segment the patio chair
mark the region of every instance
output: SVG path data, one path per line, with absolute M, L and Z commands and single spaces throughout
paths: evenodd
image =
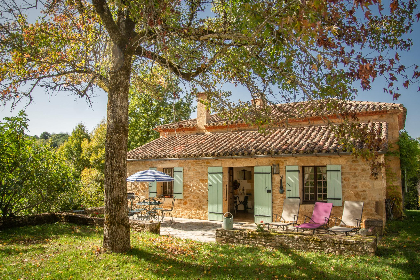
M 165 215 L 166 212 L 166 215 L 170 215 L 173 223 L 173 217 L 172 212 L 174 208 L 175 198 L 173 198 L 171 203 L 171 207 L 169 208 L 165 208 L 161 210 L 162 214 L 162 218 L 161 221 L 163 222 Z
M 336 225 L 328 229 L 328 231 L 335 234 L 340 233 L 344 233 L 347 235 L 352 232 L 357 232 L 361 227 L 361 222 L 363 210 L 363 202 L 359 201 L 345 201 L 344 203 L 343 214 L 341 219 L 336 217 L 334 219 L 334 224 Z M 340 221 L 339 225 L 336 226 L 337 222 Z
M 128 215 L 131 216 L 132 216 L 138 212 L 136 209 L 133 209 L 133 201 L 134 201 L 136 197 L 135 194 L 130 192 L 131 193 L 127 193 L 127 198 L 130 202 L 130 206 L 128 208 Z
M 312 217 L 305 216 L 304 223 L 301 224 L 295 227 L 298 232 L 299 229 L 306 230 L 313 230 L 314 234 L 316 229 L 317 230 L 321 228 L 326 228 L 328 223 L 332 208 L 332 203 L 316 202 L 315 203 L 312 215 Z M 307 221 L 306 223 L 307 219 L 309 219 L 308 222 Z
M 133 210 L 133 201 L 135 198 L 135 194 L 130 192 L 131 193 L 127 193 L 127 199 L 130 200 L 130 205 L 129 210 Z
M 288 199 L 285 199 L 284 201 L 282 213 L 280 217 L 281 218 L 278 218 L 278 214 L 275 214 L 276 218 L 275 217 L 275 222 L 268 224 L 271 226 L 277 226 L 277 228 L 282 227 L 283 230 L 286 230 L 289 225 L 293 225 L 297 223 L 298 215 L 300 204 L 300 199 L 292 198 Z

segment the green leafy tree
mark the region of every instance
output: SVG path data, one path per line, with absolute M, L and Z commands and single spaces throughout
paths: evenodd
M 47 132 L 42 132 L 39 137 L 35 135 L 33 138 L 38 140 L 41 144 L 44 144 L 49 143 L 51 147 L 56 148 L 57 148 L 62 145 L 62 144 L 68 140 L 69 136 L 67 133 L 61 133 L 57 134 L 53 133 L 51 134 Z
M 57 148 L 61 146 L 63 144 L 68 140 L 69 136 L 67 133 L 59 133 L 57 134 L 52 134 L 50 138 L 49 137 L 49 142 L 51 146 L 52 147 Z
M 99 171 L 94 168 L 86 168 L 81 172 L 80 188 L 78 192 L 81 203 L 84 207 L 99 207 L 104 205 L 104 173 Z
M 105 156 L 106 123 L 104 119 L 93 131 L 90 135 L 90 139 L 84 139 L 82 143 L 82 157 L 87 158 L 90 164 L 89 167 L 84 169 L 81 174 L 81 187 L 79 192 L 83 205 L 90 207 L 104 206 L 104 178 Z
M 73 166 L 75 171 L 75 177 L 80 178 L 82 172 L 86 167 L 90 167 L 89 159 L 85 156 L 83 154 L 82 144 L 85 139 L 89 141 L 90 137 L 88 132 L 85 126 L 81 123 L 75 127 L 67 141 L 61 146 L 59 150 L 63 155 L 67 162 Z
M 220 85 L 229 82 L 243 85 L 253 97 L 259 97 L 267 104 L 270 100 L 293 100 L 297 97 L 308 100 L 333 97 L 345 100 L 356 96 L 354 84 L 358 83 L 365 89 L 369 89 L 371 81 L 380 76 L 386 80 L 386 92 L 397 98 L 400 90 L 414 84 L 420 76 L 416 67 L 406 67 L 399 58 L 399 52 L 409 49 L 412 43 L 407 35 L 412 31 L 417 5 L 415 0 L 404 1 L 392 0 L 386 8 L 378 1 L 322 1 L 316 0 L 266 1 L 262 0 L 236 1 L 124 1 L 92 0 L 44 1 L 43 16 L 35 24 L 28 23 L 26 16 L 32 7 L 26 1 L 1 0 L 0 9 L 0 88 L 2 101 L 16 101 L 26 96 L 30 97 L 34 88 L 41 86 L 48 91 L 65 90 L 74 92 L 80 96 L 89 97 L 93 86 L 104 88 L 108 95 L 106 148 L 105 153 L 105 212 L 104 247 L 117 253 L 130 250 L 130 233 L 126 205 L 126 160 L 128 132 L 128 98 L 132 76 L 141 69 L 149 73 L 156 73 L 175 84 L 186 83 L 185 90 L 209 92 L 211 107 L 232 118 L 258 116 L 254 121 L 266 125 L 270 111 L 269 107 L 243 106 L 238 108 L 229 102 L 229 93 L 221 90 Z M 288 122 L 286 117 L 278 123 Z
M 417 189 L 420 177 L 420 144 L 418 140 L 410 137 L 406 131 L 401 131 L 398 144 L 400 148 L 400 161 L 403 178 L 403 189 L 408 189 L 404 196 L 404 205 L 406 209 L 419 209 L 419 194 Z
M 23 214 L 41 213 L 47 211 L 56 211 L 71 206 L 73 202 L 69 199 L 74 191 L 75 183 L 72 176 L 72 169 L 47 145 L 42 145 L 32 138 L 25 136 L 25 131 L 28 125 L 28 118 L 22 110 L 17 117 L 4 118 L 4 122 L 0 122 L 0 210 L 2 217 Z
M 103 119 L 95 128 L 90 134 L 88 139 L 84 139 L 82 143 L 82 157 L 89 159 L 90 167 L 91 167 L 103 173 L 105 166 L 105 151 L 106 129 L 106 123 Z
M 128 115 L 129 119 L 128 146 L 129 150 L 136 148 L 150 141 L 159 137 L 159 133 L 154 130 L 156 126 L 177 121 L 184 120 L 189 118 L 193 109 L 192 104 L 192 99 L 191 95 L 180 97 L 181 89 L 176 85 L 163 81 L 162 77 L 158 75 L 148 75 L 144 74 L 141 79 L 141 83 L 137 82 L 138 75 L 135 76 L 133 89 L 129 92 L 129 102 Z M 160 83 L 154 80 L 155 79 L 160 79 Z
M 51 134 L 47 132 L 44 132 L 40 134 L 39 139 L 46 140 L 48 140 L 51 136 Z

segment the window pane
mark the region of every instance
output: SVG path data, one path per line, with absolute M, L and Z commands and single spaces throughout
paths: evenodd
M 303 167 L 303 197 L 304 201 L 325 200 L 326 196 L 326 191 L 323 190 L 326 188 L 326 166 L 315 166 L 313 167 Z
M 305 174 L 311 174 L 312 173 L 313 175 L 314 171 L 314 168 L 312 167 L 305 167 L 304 170 Z
M 173 182 L 163 182 L 162 185 L 162 193 L 163 195 L 172 196 L 173 192 Z M 172 177 L 173 177 L 173 168 L 165 168 L 163 169 L 163 173 L 164 173 Z
M 318 167 L 317 171 L 320 173 L 325 173 L 326 175 L 326 167 L 325 166 L 323 167 Z

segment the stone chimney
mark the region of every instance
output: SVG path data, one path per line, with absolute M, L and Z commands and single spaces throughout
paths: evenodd
M 198 132 L 206 132 L 205 125 L 209 122 L 210 118 L 210 115 L 209 110 L 206 109 L 206 105 L 200 102 L 200 100 L 206 101 L 207 99 L 207 94 L 205 93 L 201 93 L 197 94 L 197 122 Z
M 257 107 L 259 107 L 263 105 L 263 100 L 261 98 L 257 98 L 255 99 L 251 99 L 251 103 Z

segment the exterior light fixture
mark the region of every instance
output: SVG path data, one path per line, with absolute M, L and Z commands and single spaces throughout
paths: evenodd
M 283 176 L 280 176 L 280 186 L 279 193 L 282 194 L 284 193 L 283 184 Z
M 272 173 L 275 174 L 279 174 L 279 164 L 273 164 L 272 167 Z

